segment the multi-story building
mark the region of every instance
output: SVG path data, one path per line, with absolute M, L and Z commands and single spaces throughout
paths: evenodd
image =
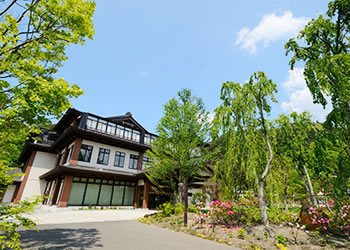
M 151 149 L 151 143 L 157 136 L 149 132 L 138 123 L 128 111 L 125 115 L 105 118 L 92 114 L 83 112 L 73 109 L 69 109 L 52 130 L 43 130 L 43 134 L 39 135 L 41 139 L 37 141 L 33 139 L 26 141 L 19 160 L 24 163 L 23 171 L 25 175 L 20 183 L 12 191 L 12 201 L 18 201 L 36 195 L 45 195 L 51 197 L 44 200 L 45 205 L 56 205 L 60 207 L 71 206 L 115 206 L 152 207 L 166 200 L 166 196 L 154 193 L 144 171 L 149 159 L 144 155 L 147 150 Z

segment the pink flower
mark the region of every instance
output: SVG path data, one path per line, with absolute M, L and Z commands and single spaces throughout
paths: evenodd
M 229 215 L 230 215 L 234 213 L 231 209 L 229 212 L 226 213 Z
M 324 228 L 322 229 L 327 230 L 327 227 L 325 226 L 322 227 Z

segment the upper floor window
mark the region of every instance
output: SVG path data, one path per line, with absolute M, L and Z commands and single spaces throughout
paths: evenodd
M 147 134 L 145 134 L 144 139 L 144 144 L 149 145 L 151 144 L 151 136 Z
M 66 156 L 64 164 L 68 162 L 69 162 L 70 156 L 71 156 L 72 148 L 73 147 L 69 147 L 67 150 L 66 154 L 65 158 Z
M 93 146 L 82 144 L 80 150 L 78 161 L 79 159 L 79 161 L 90 162 L 93 149 Z
M 131 154 L 130 157 L 129 164 L 129 168 L 132 169 L 137 169 L 138 161 L 139 156 L 137 155 L 135 155 Z
M 133 130 L 132 133 L 132 140 L 136 142 L 140 142 L 140 131 L 136 130 Z
M 112 123 L 109 122 L 107 128 L 107 133 L 113 135 L 115 134 L 116 129 L 116 125 Z
M 118 167 L 122 167 L 123 169 L 124 165 L 125 157 L 125 153 L 117 151 L 116 150 L 114 162 L 114 166 Z
M 132 129 L 125 127 L 124 138 L 128 140 L 131 140 L 132 136 Z
M 120 125 L 117 125 L 116 131 L 116 135 L 119 137 L 123 138 L 124 136 L 124 127 Z
M 99 132 L 106 133 L 107 125 L 107 121 L 99 119 L 97 126 L 97 131 Z
M 146 165 L 148 167 L 150 162 L 151 162 L 149 157 L 143 157 L 142 168 L 143 169 L 145 169 Z
M 95 130 L 97 126 L 98 119 L 94 117 L 88 116 L 87 122 L 86 125 L 87 129 L 91 129 Z
M 109 158 L 110 152 L 110 150 L 108 149 L 100 148 L 99 151 L 97 162 L 99 164 L 108 165 Z

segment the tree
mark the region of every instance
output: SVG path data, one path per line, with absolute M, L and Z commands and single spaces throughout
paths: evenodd
M 321 15 L 316 19 L 312 19 L 299 34 L 296 39 L 290 39 L 285 46 L 287 54 L 292 53 L 292 57 L 290 61 L 290 65 L 292 69 L 298 61 L 305 62 L 305 67 L 304 74 L 307 85 L 313 97 L 315 103 L 321 103 L 324 107 L 327 103 L 327 97 L 330 99 L 333 109 L 328 115 L 324 126 L 327 130 L 325 136 L 333 143 L 333 147 L 337 148 L 338 159 L 331 158 L 336 162 L 343 173 L 338 173 L 338 181 L 343 181 L 336 186 L 345 193 L 341 194 L 338 191 L 338 196 L 346 197 L 346 186 L 350 186 L 350 83 L 350 38 L 349 34 L 350 30 L 350 0 L 334 0 L 329 3 L 326 15 Z
M 56 80 L 55 73 L 67 58 L 65 51 L 66 46 L 73 44 L 84 44 L 87 37 L 91 40 L 94 33 L 92 19 L 96 3 L 92 1 L 76 0 L 33 0 L 27 1 L 23 0 L 1 1 L 0 20 L 0 179 L 1 183 L 0 192 L 4 192 L 7 185 L 13 181 L 14 176 L 5 174 L 10 171 L 9 165 L 15 163 L 25 139 L 31 134 L 40 133 L 39 128 L 50 124 L 50 118 L 59 118 L 70 105 L 69 98 L 77 97 L 84 92 L 75 84 L 71 86 L 62 78 Z M 14 215 L 15 208 L 5 207 L 8 205 L 2 204 L 0 217 L 1 221 Z M 0 226 L 2 231 L 7 229 L 4 220 Z M 11 243 L 11 235 L 8 242 Z M 18 225 L 23 224 L 21 220 Z M 19 239 L 15 237 L 14 242 Z
M 318 202 L 315 195 L 308 168 L 315 166 L 315 158 L 314 149 L 316 145 L 315 139 L 316 135 L 323 127 L 319 124 L 311 122 L 311 115 L 306 112 L 298 115 L 295 111 L 288 116 L 284 115 L 280 115 L 276 122 L 279 133 L 279 145 L 280 153 L 293 164 L 297 172 L 301 178 L 308 193 L 313 206 L 318 207 Z
M 223 84 L 220 97 L 223 102 L 215 111 L 214 125 L 213 129 L 216 134 L 221 130 L 224 135 L 228 138 L 226 155 L 228 164 L 218 167 L 224 167 L 223 173 L 228 169 L 230 173 L 233 164 L 246 172 L 247 179 L 254 182 L 257 193 L 262 220 L 263 224 L 268 228 L 269 224 L 266 210 L 265 195 L 265 182 L 271 166 L 273 158 L 273 154 L 270 137 L 272 136 L 270 125 L 266 117 L 271 111 L 270 101 L 277 102 L 274 96 L 276 89 L 276 85 L 270 80 L 266 76 L 263 72 L 257 72 L 251 76 L 249 82 L 242 85 L 238 83 L 228 82 Z
M 188 189 L 194 179 L 199 176 L 200 170 L 204 167 L 205 159 L 203 155 L 208 137 L 208 114 L 205 110 L 203 102 L 200 98 L 192 97 L 191 91 L 187 89 L 183 89 L 178 94 L 178 99 L 173 98 L 168 103 L 164 105 L 164 115 L 159 122 L 156 131 L 159 137 L 152 143 L 152 151 L 148 151 L 151 160 L 150 167 L 147 169 L 146 174 L 152 183 L 160 188 L 169 187 L 176 193 L 179 184 L 183 183 L 185 208 L 184 215 L 184 225 L 187 226 Z
M 350 38 L 348 33 L 350 32 L 350 0 L 334 0 L 329 3 L 328 7 L 327 16 L 320 15 L 317 19 L 312 19 L 299 34 L 296 41 L 294 38 L 289 40 L 285 46 L 287 54 L 292 53 L 292 57 L 290 61 L 290 65 L 292 70 L 298 60 L 305 62 L 305 67 L 304 74 L 307 85 L 312 94 L 315 103 L 321 103 L 324 107 L 327 103 L 327 96 L 329 96 L 333 107 L 333 109 L 327 118 L 327 125 L 332 128 L 336 128 L 341 133 L 343 141 L 346 142 L 345 152 L 350 160 L 350 61 Z

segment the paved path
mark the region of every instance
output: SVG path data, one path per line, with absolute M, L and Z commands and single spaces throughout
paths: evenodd
M 176 232 L 150 225 L 143 224 L 135 220 L 131 221 L 125 221 L 103 222 L 71 224 L 41 225 L 38 226 L 40 233 L 32 230 L 21 231 L 23 249 L 96 249 L 119 250 L 187 250 L 236 249 L 232 247 L 212 241 L 203 239 L 179 232 Z
M 25 215 L 34 221 L 39 225 L 46 224 L 58 224 L 77 223 L 94 222 L 113 221 L 130 220 L 134 220 L 144 216 L 144 215 L 149 214 L 155 213 L 157 211 L 145 209 L 129 209 L 107 210 L 83 210 L 61 209 L 53 209 L 47 210 L 42 208 L 37 210 L 35 214 Z

